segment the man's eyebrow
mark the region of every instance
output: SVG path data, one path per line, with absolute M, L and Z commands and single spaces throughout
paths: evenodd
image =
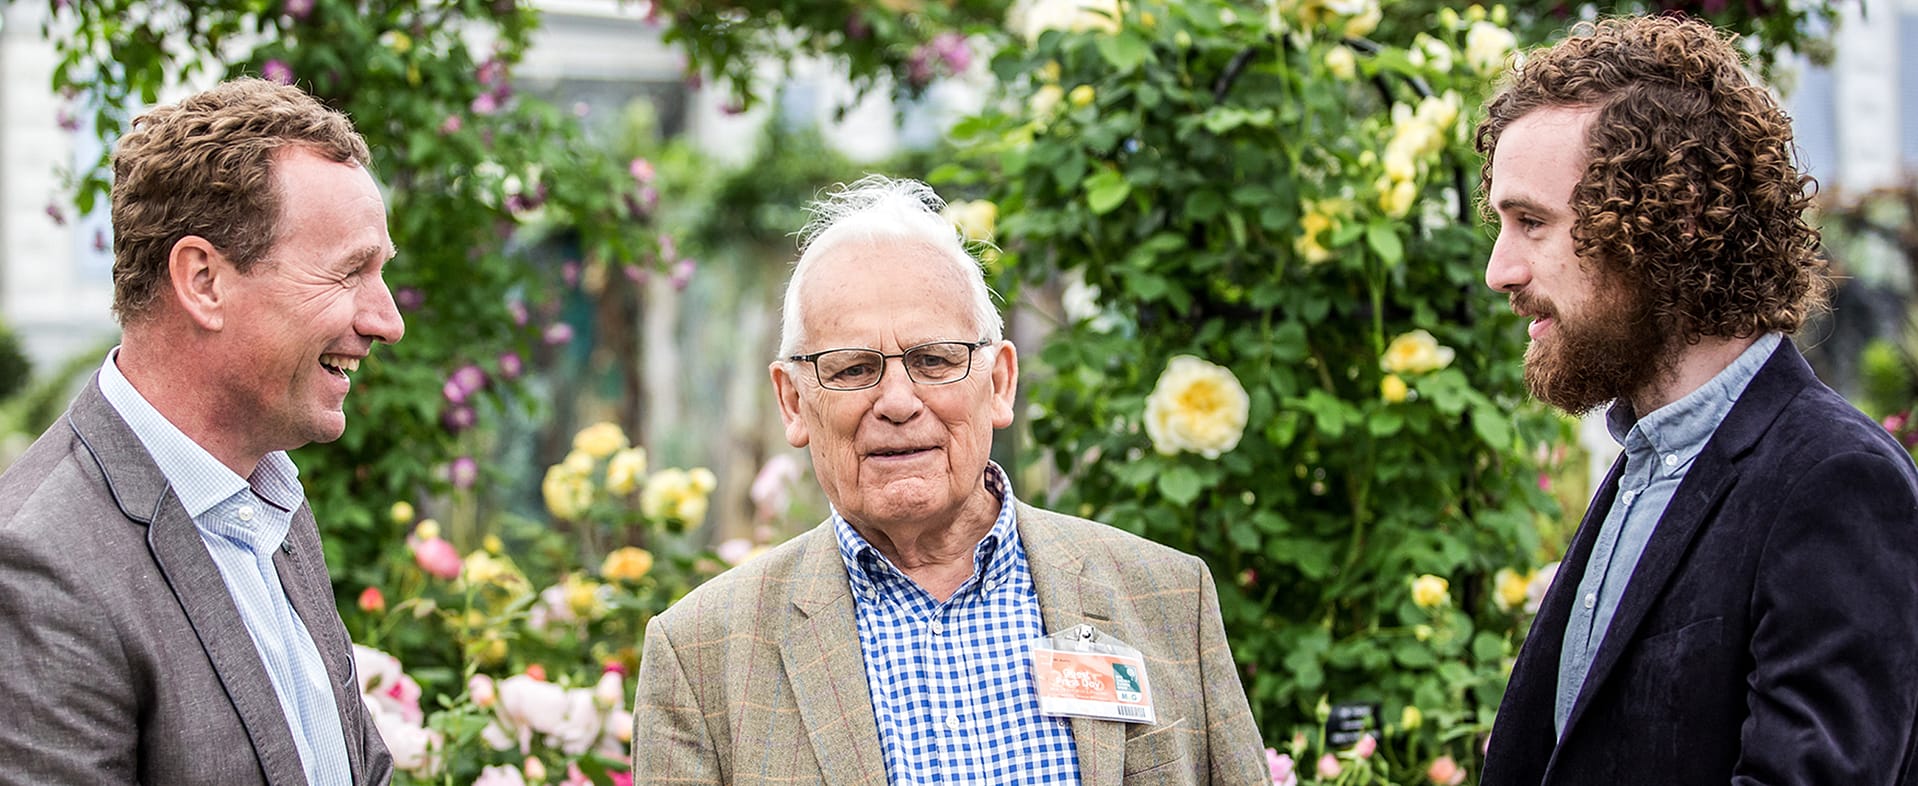
M 1554 211 L 1535 200 L 1528 197 L 1512 196 L 1496 201 L 1495 206 L 1498 212 L 1508 212 L 1516 210 L 1543 213 L 1550 213 Z

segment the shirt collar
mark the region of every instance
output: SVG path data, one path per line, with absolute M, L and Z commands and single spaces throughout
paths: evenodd
M 190 517 L 196 520 L 213 507 L 250 487 L 265 500 L 288 511 L 304 502 L 303 489 L 299 486 L 297 469 L 282 450 L 265 455 L 249 480 L 238 475 L 175 426 L 138 392 L 117 368 L 116 357 L 120 348 L 116 346 L 107 356 L 99 375 L 102 394 L 135 434 L 154 461 Z
M 1013 568 L 1017 543 L 1015 501 L 1006 472 L 994 462 L 988 462 L 983 479 L 986 489 L 1000 500 L 1000 512 L 993 526 L 974 549 L 974 574 L 960 589 L 984 579 L 995 582 Z M 882 591 L 894 581 L 907 581 L 905 575 L 863 537 L 834 509 L 831 517 L 841 556 L 856 596 L 869 589 Z
M 1635 416 L 1629 401 L 1620 398 L 1606 413 L 1607 428 L 1619 444 L 1631 448 L 1631 436 L 1635 431 L 1647 440 L 1652 450 L 1662 454 L 1677 454 L 1687 460 L 1700 450 L 1784 338 L 1776 332 L 1763 335 L 1744 351 L 1727 367 L 1691 393 L 1640 418 Z

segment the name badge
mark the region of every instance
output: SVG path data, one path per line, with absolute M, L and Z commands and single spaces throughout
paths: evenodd
M 1080 625 L 1036 640 L 1032 648 L 1033 673 L 1042 715 L 1066 716 L 1149 724 L 1157 723 L 1143 655 L 1135 649 L 1098 631 L 1092 625 Z

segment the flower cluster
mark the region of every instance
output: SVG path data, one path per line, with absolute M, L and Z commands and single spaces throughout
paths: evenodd
M 1449 366 L 1455 358 L 1455 350 L 1442 345 L 1427 331 L 1420 329 L 1402 334 L 1393 339 L 1380 359 L 1380 369 L 1386 373 L 1380 384 L 1381 397 L 1389 403 L 1399 403 L 1409 399 L 1410 389 L 1402 375 L 1426 374 Z
M 1229 369 L 1189 355 L 1172 357 L 1146 402 L 1145 428 L 1156 450 L 1165 456 L 1188 450 L 1213 460 L 1238 446 L 1248 420 L 1249 398 L 1243 386 Z
M 1403 218 L 1418 201 L 1420 180 L 1426 175 L 1446 146 L 1461 111 L 1462 100 L 1458 93 L 1449 91 L 1442 95 L 1424 97 L 1415 108 L 1402 103 L 1394 105 L 1391 114 L 1393 132 L 1381 158 L 1383 172 L 1375 183 L 1381 212 L 1392 218 Z M 1443 43 L 1430 38 L 1437 47 L 1445 47 Z

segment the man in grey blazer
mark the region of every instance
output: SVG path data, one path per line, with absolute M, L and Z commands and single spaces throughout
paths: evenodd
M 317 529 L 286 450 L 341 436 L 350 376 L 375 343 L 399 341 L 404 328 L 381 271 L 394 252 L 365 143 L 346 119 L 296 88 L 245 78 L 138 117 L 114 153 L 115 307 L 124 338 L 68 410 L 0 479 L 0 708 L 0 784 L 381 784 L 391 779 L 392 761 L 359 697 L 348 637 L 335 608 Z
M 633 748 L 635 783 L 828 784 L 1255 784 L 1267 781 L 1261 742 L 1224 635 L 1213 579 L 1202 561 L 1101 524 L 1032 508 L 1014 498 L 1007 475 L 989 459 L 993 430 L 1012 423 L 1018 364 L 977 264 L 925 185 L 870 176 L 816 203 L 786 295 L 780 359 L 770 369 L 788 441 L 807 448 L 834 513 L 818 527 L 704 585 L 648 624 L 640 671 Z M 1071 634 L 1136 649 L 1156 718 L 1148 723 L 1121 712 L 1068 717 L 1047 701 L 1072 682 L 1034 664 L 1045 636 Z M 1124 683 L 1128 671 L 1085 672 Z

